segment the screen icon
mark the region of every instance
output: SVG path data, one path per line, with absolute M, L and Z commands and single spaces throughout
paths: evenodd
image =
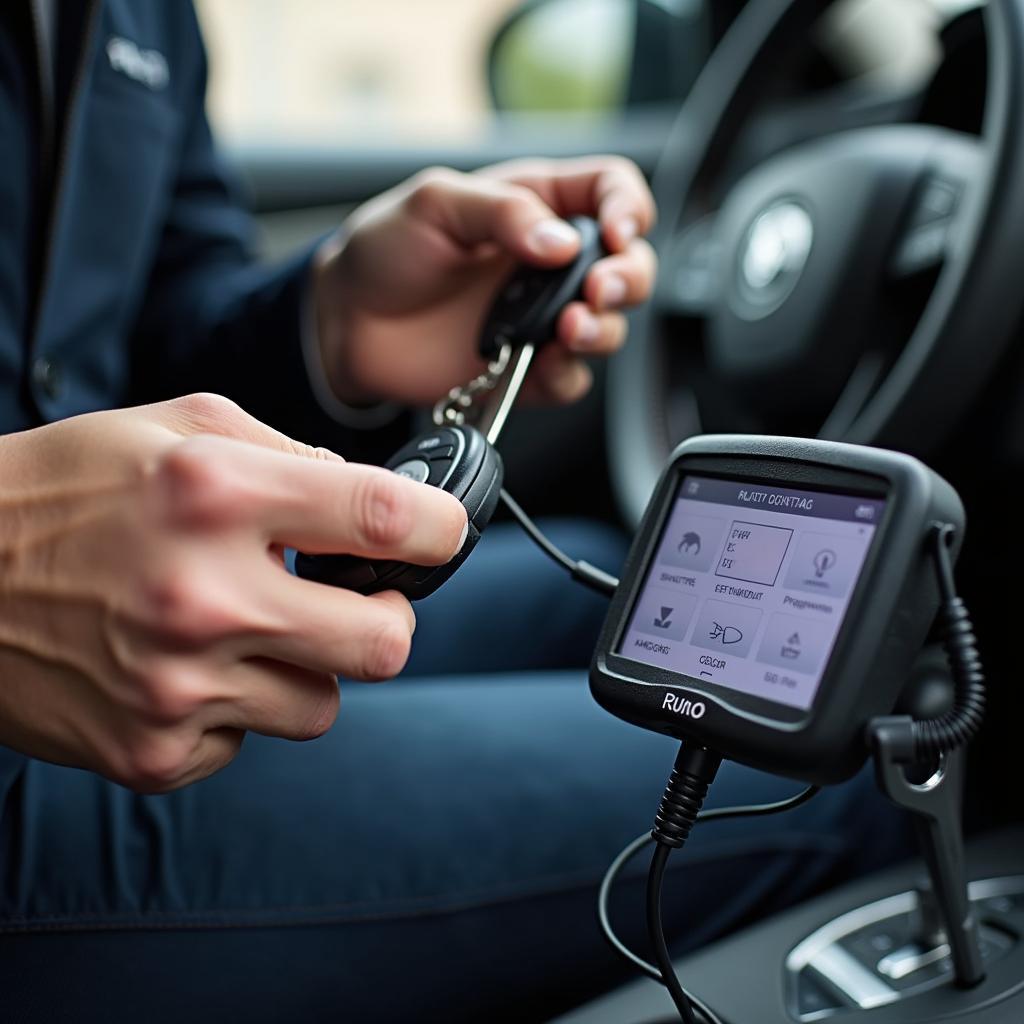
M 816 577 L 820 579 L 836 564 L 837 558 L 836 554 L 832 549 L 821 549 L 814 557 L 813 562 Z
M 798 537 L 794 552 L 785 574 L 784 584 L 786 588 L 838 599 L 847 595 L 863 564 L 873 528 L 854 527 L 852 532 L 818 533 L 808 532 Z M 860 528 L 868 531 L 859 534 Z
M 666 530 L 658 560 L 673 567 L 691 572 L 707 572 L 721 547 L 728 523 L 724 520 L 696 514 L 692 510 L 693 506 L 683 497 L 677 504 Z
M 699 554 L 701 549 L 701 538 L 699 534 L 693 531 L 687 531 L 682 537 L 677 547 L 678 552 L 691 556 L 695 556 Z
M 743 635 L 742 631 L 735 627 L 730 625 L 723 625 L 716 621 L 709 633 L 709 639 L 719 641 L 724 645 L 729 645 L 741 642 L 743 639 Z
M 745 658 L 748 654 L 763 614 L 759 608 L 744 606 L 715 599 L 706 599 L 703 604 L 690 638 L 690 643 L 694 646 L 722 654 L 726 652 L 733 658 Z
M 657 639 L 664 644 L 670 641 L 682 641 L 691 623 L 698 604 L 697 596 L 661 587 L 651 589 L 640 599 L 633 619 L 631 629 Z
M 654 621 L 654 626 L 660 629 L 668 629 L 672 626 L 671 616 L 674 609 L 670 607 L 660 606 L 660 617 L 655 616 Z
M 756 657 L 758 661 L 784 669 L 788 673 L 800 673 L 809 675 L 818 671 L 825 658 L 833 638 L 833 627 L 829 622 L 813 620 L 782 613 L 776 613 L 771 616 Z
M 780 656 L 784 659 L 794 660 L 799 659 L 801 652 L 801 643 L 799 633 L 795 632 L 787 638 L 781 647 L 780 652 Z

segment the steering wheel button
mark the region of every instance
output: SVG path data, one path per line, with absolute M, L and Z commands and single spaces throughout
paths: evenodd
M 427 482 L 431 472 L 431 468 L 425 460 L 416 458 L 408 460 L 395 467 L 392 471 L 397 475 L 423 483 Z
M 960 190 L 957 184 L 947 180 L 933 177 L 925 186 L 918 199 L 917 208 L 914 219 L 915 224 L 921 225 L 950 217 L 955 211 Z
M 893 263 L 893 271 L 898 275 L 909 275 L 936 265 L 941 261 L 945 254 L 949 224 L 947 220 L 936 220 L 912 230 L 897 251 Z

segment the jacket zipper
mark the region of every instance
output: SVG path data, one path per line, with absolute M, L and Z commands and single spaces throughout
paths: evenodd
M 85 19 L 86 30 L 83 36 L 83 45 L 80 49 L 60 142 L 56 155 L 45 239 L 39 279 L 35 297 L 35 308 L 33 314 L 33 322 L 28 344 L 27 365 L 32 368 L 44 307 L 44 300 L 52 271 L 54 245 L 59 219 L 60 207 L 65 187 L 67 154 L 76 120 L 75 116 L 96 29 L 100 0 L 91 0 Z M 51 104 L 46 132 L 47 139 L 53 139 L 54 110 Z

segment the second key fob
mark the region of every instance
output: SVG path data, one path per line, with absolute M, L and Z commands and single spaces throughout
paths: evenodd
M 396 589 L 412 601 L 427 597 L 455 573 L 474 548 L 496 508 L 503 480 L 503 463 L 496 449 L 473 426 L 451 425 L 435 429 L 414 439 L 400 449 L 385 465 L 394 472 L 420 482 L 441 488 L 460 500 L 468 513 L 468 533 L 463 547 L 449 562 L 439 566 L 421 566 L 403 562 L 370 560 L 349 555 L 313 555 L 297 553 L 296 572 L 302 578 L 367 594 Z
M 526 342 L 539 346 L 554 338 L 558 317 L 567 304 L 581 298 L 585 278 L 596 261 L 609 254 L 602 241 L 600 227 L 594 219 L 581 215 L 568 220 L 580 235 L 580 249 L 570 264 L 555 268 L 541 268 L 526 264 L 519 266 L 500 289 L 488 313 L 480 335 L 480 356 L 486 360 L 495 359 L 503 341 L 518 346 Z

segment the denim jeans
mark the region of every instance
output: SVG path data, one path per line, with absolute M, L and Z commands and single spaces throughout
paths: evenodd
M 326 737 L 301 745 L 249 735 L 236 762 L 212 778 L 169 795 L 141 797 L 86 772 L 35 761 L 0 748 L 0 1014 L 4 1022 L 380 1022 L 542 1021 L 630 976 L 599 937 L 594 907 L 599 878 L 620 847 L 648 828 L 674 757 L 674 742 L 621 723 L 597 707 L 588 693 L 585 667 L 606 602 L 569 581 L 510 526 L 495 525 L 456 579 L 420 606 L 414 654 L 404 676 L 384 685 L 343 684 L 340 720 Z M 699 826 L 666 878 L 666 920 L 676 952 L 691 948 L 903 852 L 905 828 L 863 775 L 784 816 Z M 725 765 L 711 793 L 709 805 L 777 799 L 799 787 L 734 765 Z M 571 553 L 614 571 L 624 552 L 621 538 L 601 526 L 565 523 L 548 529 Z M 612 908 L 623 936 L 645 953 L 640 862 L 622 880 Z

